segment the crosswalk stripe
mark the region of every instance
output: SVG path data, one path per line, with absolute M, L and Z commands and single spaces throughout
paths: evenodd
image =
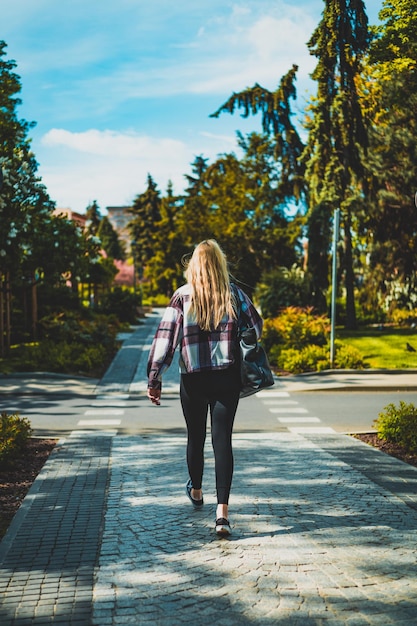
M 288 427 L 289 431 L 295 434 L 324 434 L 337 433 L 334 429 L 330 427 L 303 427 Z
M 109 408 L 111 409 L 94 409 L 86 410 L 84 414 L 85 415 L 102 415 L 100 416 L 109 415 L 115 416 L 118 415 L 124 415 L 125 411 L 121 409 L 115 409 Z
M 265 398 L 269 398 L 276 397 L 278 398 L 289 397 L 290 393 L 283 391 L 274 391 L 262 390 L 256 394 L 256 397 L 258 397 L 262 399 Z
M 303 417 L 285 417 L 277 418 L 279 422 L 284 423 L 318 423 L 322 421 L 319 418 L 315 417 L 310 417 L 307 416 Z
M 108 420 L 80 420 L 78 423 L 79 426 L 114 426 L 119 425 L 121 424 L 121 420 L 112 420 L 106 419 Z
M 272 408 L 268 408 L 271 413 L 308 413 L 308 410 L 305 409 L 301 407 L 292 407 L 294 408 L 288 407 L 276 407 Z

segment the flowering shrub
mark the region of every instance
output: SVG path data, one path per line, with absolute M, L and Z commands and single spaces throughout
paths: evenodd
M 18 414 L 8 415 L 3 412 L 0 417 L 0 468 L 8 465 L 13 459 L 25 446 L 32 433 L 29 421 L 25 418 L 21 418 Z
M 311 344 L 324 346 L 328 341 L 330 329 L 330 323 L 328 319 L 325 315 L 315 315 L 312 307 L 303 308 L 297 307 L 287 307 L 275 318 L 265 320 L 263 336 L 263 342 L 267 351 L 273 346 L 281 346 L 284 348 L 291 348 L 299 350 Z
M 417 408 L 411 403 L 408 404 L 401 400 L 398 407 L 393 404 L 389 404 L 379 415 L 377 419 L 374 423 L 376 427 L 379 438 L 394 443 L 402 445 L 410 452 L 417 453 Z
M 295 307 L 286 307 L 277 317 L 265 320 L 262 341 L 267 351 L 271 364 L 276 366 L 280 369 L 294 373 L 299 373 L 311 371 L 320 371 L 330 368 L 330 323 L 326 315 L 316 315 L 312 307 L 303 308 Z M 359 350 L 336 341 L 334 367 L 340 369 L 359 369 L 364 367 L 364 362 Z

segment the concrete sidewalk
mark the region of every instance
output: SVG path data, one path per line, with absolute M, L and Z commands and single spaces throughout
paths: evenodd
M 214 472 L 211 446 L 207 440 L 204 484 L 205 504 L 202 511 L 193 511 L 186 496 L 185 436 L 160 434 L 156 432 L 141 436 L 118 436 L 106 431 L 75 431 L 58 445 L 34 483 L 0 545 L 0 626 L 61 624 L 82 626 L 157 625 L 238 626 L 248 624 L 314 626 L 416 625 L 417 619 L 416 531 L 417 527 L 417 470 L 348 436 L 289 433 L 237 433 L 234 438 L 235 470 L 230 507 L 233 534 L 228 541 L 214 535 Z M 131 335 L 101 382 L 74 378 L 70 393 L 92 395 L 143 394 L 143 365 L 158 317 L 157 313 Z M 281 391 L 335 388 L 345 380 L 352 389 L 364 388 L 364 383 L 413 386 L 415 373 L 369 372 L 331 372 L 317 376 L 287 377 L 276 382 Z M 49 378 L 34 377 L 19 384 L 30 393 L 50 393 Z M 5 393 L 20 393 L 18 383 L 10 381 L 7 390 L 2 377 L 0 384 Z M 54 394 L 69 392 L 64 380 L 54 386 Z M 175 378 L 169 384 L 175 390 Z

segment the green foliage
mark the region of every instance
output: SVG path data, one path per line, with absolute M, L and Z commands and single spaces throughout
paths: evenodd
M 308 284 L 304 271 L 299 267 L 294 265 L 290 268 L 280 267 L 264 274 L 255 291 L 256 300 L 261 306 L 262 312 L 265 317 L 272 317 L 286 307 L 302 307 L 307 306 L 309 297 Z
M 1 372 L 9 373 L 15 371 L 45 371 L 57 373 L 82 374 L 87 375 L 102 376 L 119 348 L 117 334 L 121 327 L 120 322 L 113 316 L 108 316 L 87 311 L 79 312 L 67 312 L 57 313 L 41 319 L 42 333 L 42 341 L 12 346 L 9 356 L 0 363 Z
M 401 298 L 404 305 L 415 305 L 417 258 L 417 213 L 412 199 L 416 190 L 417 170 L 416 148 L 417 142 L 417 119 L 415 113 L 417 109 L 417 7 L 416 1 L 400 0 L 385 0 L 379 14 L 380 24 L 374 28 L 374 37 L 370 48 L 369 61 L 363 81 L 363 102 L 369 118 L 370 138 L 370 148 L 367 161 L 371 185 L 365 225 L 370 254 L 369 258 L 370 284 L 376 285 L 380 295 L 389 304 Z
M 19 345 L 12 348 L 8 362 L 13 371 L 29 371 L 59 373 L 93 376 L 101 376 L 106 370 L 117 350 L 117 344 L 112 351 L 109 345 L 91 344 L 86 344 L 79 341 L 55 341 L 46 340 L 36 343 Z
M 169 297 L 162 294 L 159 294 L 155 296 L 150 296 L 143 300 L 143 305 L 145 306 L 156 307 L 166 307 L 169 303 Z
M 264 317 L 269 318 L 277 315 L 278 311 L 283 308 L 289 306 L 302 307 L 307 305 L 310 299 L 309 283 L 302 269 L 294 265 L 289 269 L 282 267 L 278 268 L 263 275 L 255 291 L 255 298 L 261 308 Z
M 210 237 L 217 239 L 226 253 L 232 274 L 250 290 L 254 289 L 262 273 L 274 267 L 291 265 L 297 261 L 297 248 L 301 233 L 301 218 L 288 219 L 286 215 L 286 201 L 279 189 L 280 181 L 280 164 L 274 160 L 273 144 L 266 135 L 252 133 L 246 137 L 239 135 L 239 145 L 244 154 L 240 159 L 234 154 L 225 154 L 209 166 L 199 160 L 194 163 L 195 176 L 191 180 L 175 223 L 183 235 L 183 241 L 189 245 L 187 252 L 192 252 L 193 245 L 200 240 Z
M 321 371 L 329 368 L 329 351 L 328 347 L 320 346 L 312 344 L 305 347 L 299 350 L 293 348 L 283 349 L 278 357 L 277 364 L 280 369 L 296 374 L 315 371 Z
M 277 349 L 275 345 L 271 349 L 269 354 L 271 363 L 276 364 L 279 369 L 296 374 L 307 372 L 311 372 L 322 371 L 330 368 L 330 348 L 329 344 L 322 346 L 314 344 L 309 344 L 300 349 L 289 348 Z M 334 369 L 362 369 L 365 367 L 364 360 L 360 352 L 356 349 L 350 346 L 336 342 L 335 347 L 335 352 Z
M 328 341 L 330 328 L 328 318 L 324 315 L 316 315 L 311 307 L 302 308 L 298 307 L 287 307 L 275 318 L 265 320 L 263 335 L 263 342 L 268 352 L 273 345 L 279 345 L 285 348 L 292 348 L 296 350 L 300 350 L 311 344 L 322 346 L 326 345 Z
M 330 368 L 329 320 L 326 316 L 315 314 L 313 308 L 287 307 L 277 317 L 265 320 L 262 339 L 268 354 L 271 363 L 281 369 L 295 374 L 310 371 L 320 371 Z M 339 342 L 335 342 L 335 354 L 334 367 L 338 369 L 362 369 L 365 365 L 361 353 L 356 348 Z
M 0 417 L 0 467 L 4 467 L 11 463 L 16 456 L 23 450 L 32 433 L 30 423 L 26 418 L 22 418 L 17 414 L 9 415 L 3 411 Z
M 115 316 L 110 316 L 85 310 L 80 312 L 74 311 L 67 311 L 45 317 L 40 322 L 42 330 L 42 335 L 46 340 L 53 341 L 75 342 L 79 341 L 89 345 L 101 344 L 105 346 L 113 346 L 117 333 L 120 329 L 120 323 Z
M 138 317 L 138 309 L 141 305 L 141 296 L 121 287 L 116 287 L 111 291 L 106 293 L 102 296 L 99 308 L 99 311 L 108 315 L 115 315 L 120 322 L 126 322 L 132 324 L 136 324 Z
M 404 326 L 414 324 L 416 324 L 417 320 L 417 312 L 415 309 L 411 310 L 407 309 L 394 308 L 389 315 L 389 320 L 393 323 L 400 326 Z
M 121 242 L 108 217 L 104 216 L 101 220 L 98 227 L 97 235 L 101 242 L 102 247 L 108 256 L 112 259 L 124 260 L 126 256 Z
M 360 211 L 365 179 L 364 155 L 368 144 L 367 130 L 360 100 L 358 81 L 364 57 L 368 49 L 370 40 L 367 17 L 363 1 L 327 0 L 322 15 L 322 19 L 313 33 L 308 43 L 309 53 L 317 57 L 317 64 L 311 76 L 317 83 L 317 95 L 311 103 L 307 125 L 309 133 L 306 149 L 303 156 L 306 166 L 306 179 L 308 184 L 311 207 L 325 203 L 332 209 L 340 208 L 344 235 L 344 274 L 346 293 L 346 323 L 349 328 L 356 328 L 352 233 L 355 215 Z M 321 280 L 316 287 L 316 293 L 319 298 L 323 284 Z
M 154 242 L 159 233 L 155 231 L 155 227 L 161 218 L 161 201 L 160 192 L 155 182 L 152 177 L 148 174 L 147 187 L 144 193 L 137 195 L 130 210 L 132 214 L 132 219 L 128 226 L 132 237 L 134 262 L 138 276 L 141 277 L 144 268 L 154 254 Z
M 360 351 L 356 348 L 352 346 L 336 341 L 335 344 L 335 352 L 334 367 L 337 369 L 361 369 L 365 368 L 365 361 L 363 356 Z
M 410 452 L 417 453 L 417 408 L 411 403 L 407 403 L 400 401 L 399 405 L 389 404 L 379 415 L 377 419 L 374 423 L 376 427 L 379 438 L 403 446 Z
M 256 115 L 259 111 L 262 115 L 262 126 L 265 134 L 272 135 L 274 144 L 274 156 L 280 165 L 280 178 L 277 192 L 284 198 L 294 198 L 297 202 L 305 190 L 304 175 L 304 166 L 300 159 L 304 146 L 302 141 L 292 121 L 292 114 L 290 100 L 296 98 L 295 80 L 298 67 L 295 65 L 282 77 L 278 89 L 272 92 L 257 84 L 239 93 L 234 93 L 211 117 L 218 117 L 223 112 L 234 113 L 235 109 L 243 109 L 243 116 L 247 117 L 251 114 Z

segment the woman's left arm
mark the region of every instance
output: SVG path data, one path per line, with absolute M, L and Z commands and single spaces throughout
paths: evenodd
M 263 320 L 254 305 L 250 298 L 246 295 L 247 294 L 240 289 L 239 288 L 241 300 L 241 311 L 247 323 L 248 327 L 253 327 L 259 340 L 262 334 Z

